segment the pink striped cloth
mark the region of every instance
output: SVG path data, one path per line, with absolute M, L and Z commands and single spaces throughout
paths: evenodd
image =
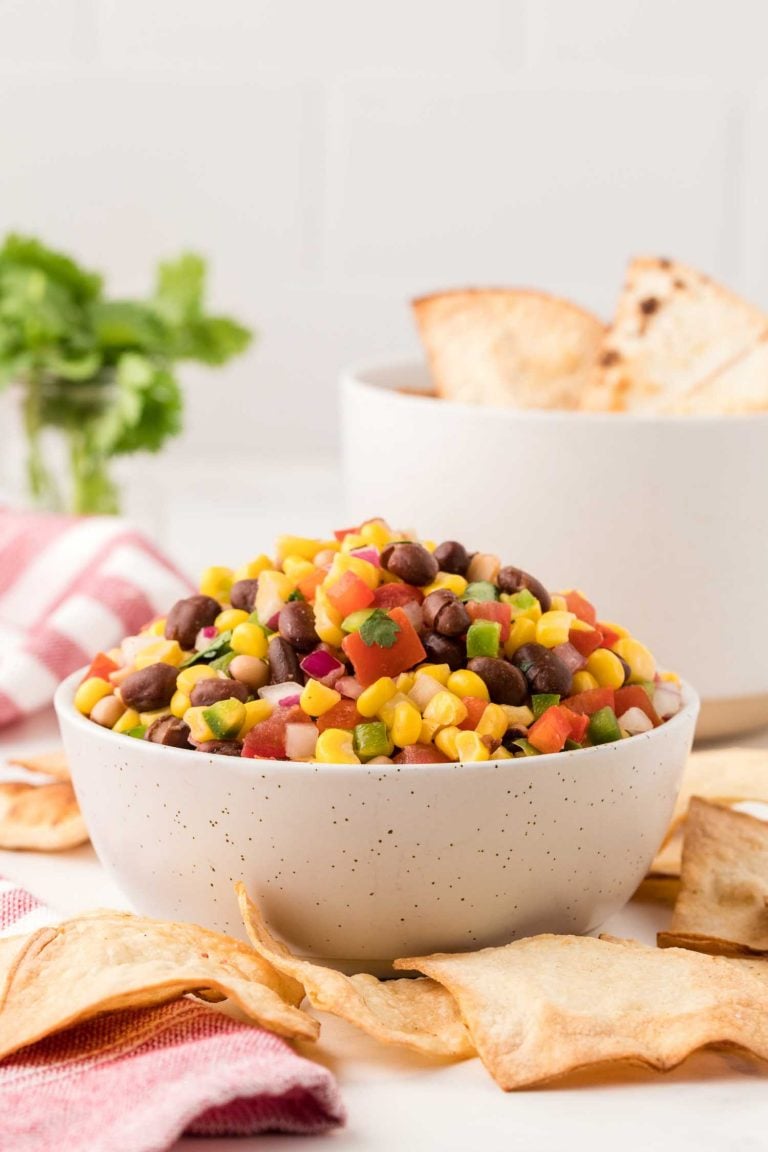
M 55 1148 L 73 1152 L 164 1152 L 183 1134 L 203 1136 L 246 1136 L 269 1131 L 316 1135 L 343 1124 L 345 1115 L 334 1078 L 327 1069 L 297 1055 L 287 1043 L 268 1031 L 240 1023 L 188 997 L 161 1007 L 111 1013 L 68 1029 L 0 1061 L 0 1152 L 46 1152 Z M 26 891 L 0 879 L 0 936 L 21 934 L 53 922 L 57 918 Z
M 16 512 L 0 507 L 0 727 L 50 704 L 59 680 L 89 661 L 95 652 L 112 646 L 191 591 L 187 579 L 140 533 L 126 521 L 115 517 L 73 518 Z

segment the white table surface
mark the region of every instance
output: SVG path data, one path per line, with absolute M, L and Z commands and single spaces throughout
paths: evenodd
M 300 1046 L 307 1055 L 327 1065 L 337 1075 L 350 1117 L 346 1128 L 325 1138 L 265 1136 L 247 1140 L 181 1140 L 176 1147 L 191 1152 L 226 1152 L 307 1150 L 313 1144 L 358 1152 L 498 1152 L 597 1149 L 643 1152 L 694 1149 L 698 1152 L 760 1152 L 768 1148 L 768 1068 L 732 1055 L 703 1052 L 666 1076 L 640 1070 L 626 1070 L 596 1079 L 580 1074 L 559 1086 L 505 1095 L 475 1059 L 452 1065 L 379 1045 L 345 1023 L 323 1015 L 320 1043 Z M 216 487 L 219 499 L 210 499 L 206 471 L 173 476 L 161 490 L 149 523 L 176 558 L 191 569 L 210 562 L 235 562 L 245 554 L 261 551 L 279 530 L 320 531 L 342 519 L 339 478 L 330 465 L 310 463 L 299 469 L 250 472 L 247 483 Z M 101 868 L 89 846 L 57 855 L 0 852 L 0 875 L 14 879 L 65 915 L 100 906 L 129 908 L 126 899 Z M 0 766 L 8 755 L 45 750 L 58 745 L 54 716 L 46 712 L 0 735 Z M 607 932 L 652 943 L 670 914 L 662 905 L 634 902 L 603 926 Z M 743 746 L 768 747 L 768 730 L 740 740 Z

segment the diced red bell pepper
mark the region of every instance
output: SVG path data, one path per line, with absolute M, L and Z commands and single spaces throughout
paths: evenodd
M 358 534 L 359 530 L 359 526 L 347 528 L 338 530 L 334 530 L 334 536 L 337 541 L 342 542 L 347 535 L 354 534 Z
M 344 618 L 352 613 L 370 606 L 374 599 L 374 593 L 363 580 L 352 571 L 346 571 L 326 589 L 327 598 Z
M 464 730 L 474 730 L 479 722 L 487 706 L 487 701 L 477 697 L 463 697 L 462 700 L 467 709 L 467 716 L 463 722 L 457 726 Z
M 117 671 L 119 665 L 103 652 L 99 652 L 93 659 L 90 666 L 83 679 L 98 678 L 108 681 L 111 673 Z
M 410 602 L 421 603 L 423 596 L 421 590 L 409 584 L 402 582 L 391 582 L 378 586 L 374 593 L 373 606 L 387 610 L 396 607 L 401 607 Z
M 640 685 L 628 685 L 616 690 L 615 695 L 615 714 L 619 718 L 632 707 L 640 708 L 656 727 L 661 726 L 661 721 L 645 689 Z
M 297 704 L 287 708 L 277 707 L 267 719 L 255 725 L 245 737 L 242 752 L 242 757 L 253 758 L 286 760 L 285 730 L 288 723 L 314 723 Z
M 431 744 L 416 743 L 403 748 L 394 758 L 394 763 L 403 764 L 449 763 L 449 758 L 435 746 Z
M 620 634 L 606 624 L 601 622 L 597 626 L 603 637 L 603 641 L 601 646 L 610 649 L 616 644 L 621 637 Z
M 344 698 L 317 719 L 316 723 L 319 732 L 323 732 L 328 728 L 337 728 L 351 731 L 357 725 L 367 721 L 358 711 L 354 700 Z
M 553 705 L 547 709 L 529 729 L 528 740 L 537 750 L 543 753 L 554 753 L 562 751 L 567 739 L 571 738 L 572 724 L 568 709 L 558 705 Z
M 568 717 L 571 727 L 570 738 L 579 743 L 583 741 L 587 733 L 590 720 L 586 714 L 578 714 L 563 706 L 565 711 L 569 714 Z
M 589 631 L 571 628 L 569 632 L 569 641 L 577 650 L 582 656 L 587 657 L 598 648 L 603 646 L 604 640 L 602 632 L 596 628 Z
M 615 690 L 610 687 L 598 687 L 593 689 L 589 689 L 562 700 L 563 705 L 575 713 L 590 716 L 604 707 L 615 708 Z
M 297 587 L 307 602 L 313 602 L 315 598 L 317 589 L 327 575 L 326 571 L 320 568 L 316 568 L 297 582 Z
M 400 629 L 393 645 L 389 648 L 376 644 L 367 645 L 359 632 L 352 633 L 343 640 L 342 648 L 353 665 L 356 677 L 363 687 L 368 687 L 378 679 L 385 676 L 395 677 L 422 661 L 426 658 L 426 652 L 416 631 L 401 607 L 394 607 L 387 613 Z
M 564 597 L 567 606 L 567 610 L 575 614 L 577 618 L 593 626 L 595 625 L 597 620 L 596 611 L 593 605 L 577 591 L 573 590 L 566 593 Z
M 473 621 L 479 619 L 487 620 L 499 623 L 501 627 L 500 640 L 503 644 L 509 638 L 512 612 L 511 605 L 498 601 L 469 601 L 465 606 L 470 617 Z

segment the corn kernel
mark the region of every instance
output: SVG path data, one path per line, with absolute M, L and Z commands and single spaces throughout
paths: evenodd
M 436 680 L 444 686 L 447 685 L 451 670 L 449 664 L 434 664 L 426 663 L 419 666 L 415 672 L 415 676 L 427 675 Z
M 653 681 L 656 670 L 654 657 L 648 649 L 638 641 L 630 637 L 619 639 L 613 647 L 613 652 L 619 656 L 629 665 L 631 674 L 629 678 L 630 683 L 637 683 Z
M 433 582 L 423 588 L 422 590 L 425 597 L 435 590 L 446 589 L 452 592 L 458 597 L 462 596 L 468 586 L 468 581 L 463 577 L 457 574 L 447 573 L 440 571 L 437 575 Z
M 214 622 L 215 627 L 221 632 L 234 629 L 237 625 L 248 621 L 249 615 L 245 610 L 230 608 L 219 613 Z
M 156 663 L 162 663 L 177 667 L 181 664 L 185 656 L 177 641 L 158 640 L 158 641 L 145 647 L 138 652 L 135 661 L 136 670 L 142 669 Z
M 203 715 L 205 708 L 201 706 L 188 708 L 183 717 L 184 722 L 189 726 L 191 738 L 196 742 L 201 743 L 217 739 L 209 726 Z
M 315 629 L 320 640 L 335 647 L 340 647 L 345 633 L 341 630 L 342 615 L 332 604 L 328 599 L 326 590 L 320 585 L 316 590 L 314 605 L 315 623 Z
M 628 629 L 623 626 L 612 621 L 602 621 L 597 624 L 597 628 L 604 628 L 609 629 L 617 634 L 620 638 L 629 637 L 630 635 Z
M 319 734 L 315 751 L 316 762 L 334 764 L 357 764 L 362 763 L 354 752 L 352 732 L 340 729 L 328 728 Z
M 502 746 L 500 746 L 493 752 L 493 760 L 507 760 L 514 759 L 514 755 Z
M 534 716 L 532 710 L 527 706 L 500 705 L 505 715 L 508 728 L 528 727 L 534 722 Z
M 308 716 L 319 717 L 336 705 L 341 699 L 341 695 L 338 691 L 322 684 L 318 680 L 309 679 L 301 693 L 299 702 L 302 709 Z
M 550 606 L 550 610 L 561 611 L 568 611 L 567 601 L 563 595 L 559 594 L 552 594 L 550 598 L 551 601 Z
M 264 554 L 260 554 L 259 556 L 236 569 L 233 575 L 235 582 L 246 579 L 257 579 L 263 571 L 274 569 L 275 565 L 273 560 Z
M 436 734 L 439 730 L 439 725 L 434 722 L 422 719 L 418 742 L 428 744 L 432 742 Z
M 279 565 L 288 556 L 295 556 L 309 561 L 313 561 L 318 552 L 323 548 L 325 542 L 318 539 L 287 535 L 280 535 L 276 542 L 276 558 Z
M 176 682 L 177 690 L 187 695 L 190 695 L 193 687 L 199 680 L 216 677 L 216 671 L 208 665 L 204 664 L 198 664 L 182 669 L 178 674 Z
M 365 537 L 360 533 L 348 533 L 341 542 L 340 553 L 347 554 L 353 550 L 364 547 L 366 543 Z
M 445 755 L 451 760 L 458 760 L 458 754 L 456 740 L 461 731 L 458 727 L 452 726 L 438 731 L 434 737 L 434 744 Z
M 531 619 L 523 615 L 513 620 L 510 629 L 509 637 L 504 644 L 504 653 L 509 658 L 523 645 L 535 641 L 536 635 L 536 623 Z
M 621 687 L 624 682 L 624 669 L 618 657 L 608 649 L 600 648 L 589 655 L 587 662 L 587 669 L 595 678 L 599 686 L 617 688 Z
M 680 678 L 677 673 L 670 671 L 664 671 L 659 673 L 660 680 L 677 684 L 680 684 Z
M 138 712 L 133 709 L 127 709 L 113 727 L 112 731 L 120 734 L 127 732 L 136 727 L 140 724 L 140 717 Z
M 468 731 L 460 731 L 456 738 L 456 746 L 457 758 L 462 762 L 487 761 L 490 757 L 489 750 L 481 738 L 476 732 Z
M 411 690 L 415 682 L 415 674 L 404 672 L 399 675 L 396 683 L 397 691 L 407 695 Z
M 206 569 L 202 575 L 199 588 L 201 594 L 210 596 L 220 602 L 228 602 L 234 580 L 234 572 L 230 567 L 213 566 Z
M 379 709 L 378 718 L 390 729 L 394 722 L 395 710 L 398 704 L 405 702 L 412 703 L 408 696 L 397 691 L 394 696 Z
M 148 634 L 159 637 L 164 637 L 165 632 L 166 620 L 165 616 L 153 621 L 146 630 Z
M 82 714 L 89 715 L 92 709 L 98 701 L 113 692 L 113 685 L 100 677 L 88 677 L 77 689 L 74 699 L 74 706 Z
M 299 556 L 286 556 L 282 563 L 282 567 L 285 574 L 296 584 L 305 577 L 313 573 L 315 569 L 314 563 Z
M 258 579 L 258 587 L 254 604 L 254 608 L 258 621 L 264 625 L 268 625 L 272 618 L 280 612 L 294 589 L 294 585 L 285 574 L 276 570 L 265 570 Z
M 168 715 L 168 711 L 165 707 L 139 713 L 139 723 L 147 728 L 148 728 L 157 720 Z
M 581 670 L 573 673 L 572 681 L 571 694 L 575 694 L 594 689 L 599 687 L 597 680 L 591 673 L 585 670 Z
M 472 697 L 487 701 L 490 699 L 487 685 L 476 673 L 468 669 L 462 669 L 452 673 L 449 677 L 447 683 L 448 690 L 460 697 Z
M 495 742 L 500 742 L 507 730 L 508 725 L 506 714 L 501 706 L 490 702 L 485 709 L 475 729 L 476 733 L 480 736 L 490 736 Z
M 392 535 L 386 523 L 380 519 L 375 519 L 365 522 L 360 528 L 360 536 L 368 543 L 373 545 L 381 551 L 392 541 Z
M 438 693 L 430 700 L 425 709 L 424 716 L 425 720 L 433 721 L 444 727 L 457 726 L 465 720 L 468 714 L 467 708 L 461 699 L 452 692 L 444 690 Z
M 264 659 L 268 652 L 268 643 L 266 635 L 260 625 L 245 621 L 237 624 L 232 633 L 230 644 L 231 649 L 239 655 L 245 655 Z
M 190 697 L 178 689 L 173 695 L 170 702 L 170 710 L 173 716 L 179 718 L 183 718 L 184 714 L 191 706 Z
M 546 647 L 551 648 L 557 645 L 568 642 L 570 626 L 575 617 L 573 613 L 566 611 L 548 611 L 539 618 L 536 627 L 536 642 Z
M 361 558 L 342 553 L 337 553 L 334 559 L 323 585 L 327 587 L 337 581 L 345 572 L 350 571 L 361 579 L 370 589 L 375 590 L 379 583 L 379 575 L 381 570 L 369 562 Z
M 369 719 L 379 714 L 381 708 L 393 698 L 398 690 L 394 680 L 389 677 L 381 677 L 361 693 L 356 702 L 358 712 L 364 717 Z
M 238 738 L 242 740 L 252 728 L 257 724 L 268 718 L 273 711 L 273 707 L 269 701 L 260 699 L 245 702 L 245 719 L 238 733 Z
M 422 717 L 418 710 L 412 703 L 403 701 L 395 706 L 391 734 L 394 744 L 400 747 L 405 747 L 415 743 L 419 740 L 422 724 Z

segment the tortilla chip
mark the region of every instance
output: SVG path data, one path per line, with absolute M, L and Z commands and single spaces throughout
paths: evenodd
M 605 331 L 601 320 L 571 302 L 538 292 L 513 289 L 473 289 L 444 292 L 414 300 L 413 313 L 426 351 L 435 388 L 440 396 L 459 401 L 522 408 L 577 408 L 581 391 L 593 367 Z
M 165 922 L 107 910 L 73 919 L 59 925 L 5 941 L 0 958 L 0 1030 L 0 1059 L 56 1031 L 108 1011 L 149 1006 L 170 1001 L 199 990 L 216 992 L 233 1001 L 252 1021 L 284 1036 L 315 1039 L 319 1030 L 318 1023 L 297 1007 L 303 991 L 295 982 L 277 973 L 244 943 L 192 924 Z
M 664 1071 L 674 1068 L 692 1052 L 706 1045 L 727 1044 L 768 1060 L 768 966 L 761 962 L 738 961 L 677 949 L 664 950 L 585 937 L 544 935 L 473 953 L 407 958 L 396 961 L 395 968 L 416 969 L 442 983 L 457 1001 L 482 1061 L 503 1089 L 510 1090 L 543 1083 L 576 1070 L 608 1063 L 629 1062 Z
M 10 765 L 21 767 L 29 771 L 44 774 L 58 780 L 70 780 L 71 776 L 64 752 L 61 750 L 52 752 L 44 753 L 29 757 L 12 757 L 7 760 Z
M 679 398 L 669 409 L 674 412 L 681 413 L 743 414 L 768 409 L 768 334 L 766 334 L 754 346 L 723 368 L 706 378 Z
M 681 946 L 716 954 L 743 956 L 768 954 L 768 823 L 752 816 L 693 798 L 688 813 L 682 863 L 681 890 L 668 931 L 659 934 L 658 941 L 660 947 Z
M 60 851 L 86 843 L 90 837 L 79 809 L 71 783 L 60 781 L 54 783 L 35 785 L 24 782 L 0 782 L 0 848 L 45 851 Z
M 647 875 L 633 894 L 632 900 L 658 902 L 673 907 L 679 893 L 679 878 L 672 876 L 663 876 Z
M 241 914 L 253 947 L 273 968 L 301 983 L 313 1007 L 345 1019 L 379 1041 L 403 1045 L 419 1052 L 437 1056 L 465 1058 L 476 1054 L 453 998 L 438 984 L 428 979 L 399 979 L 380 981 L 367 973 L 349 977 L 332 969 L 293 956 L 285 946 L 271 936 L 256 906 L 250 899 L 243 884 L 239 883 L 236 887 Z

